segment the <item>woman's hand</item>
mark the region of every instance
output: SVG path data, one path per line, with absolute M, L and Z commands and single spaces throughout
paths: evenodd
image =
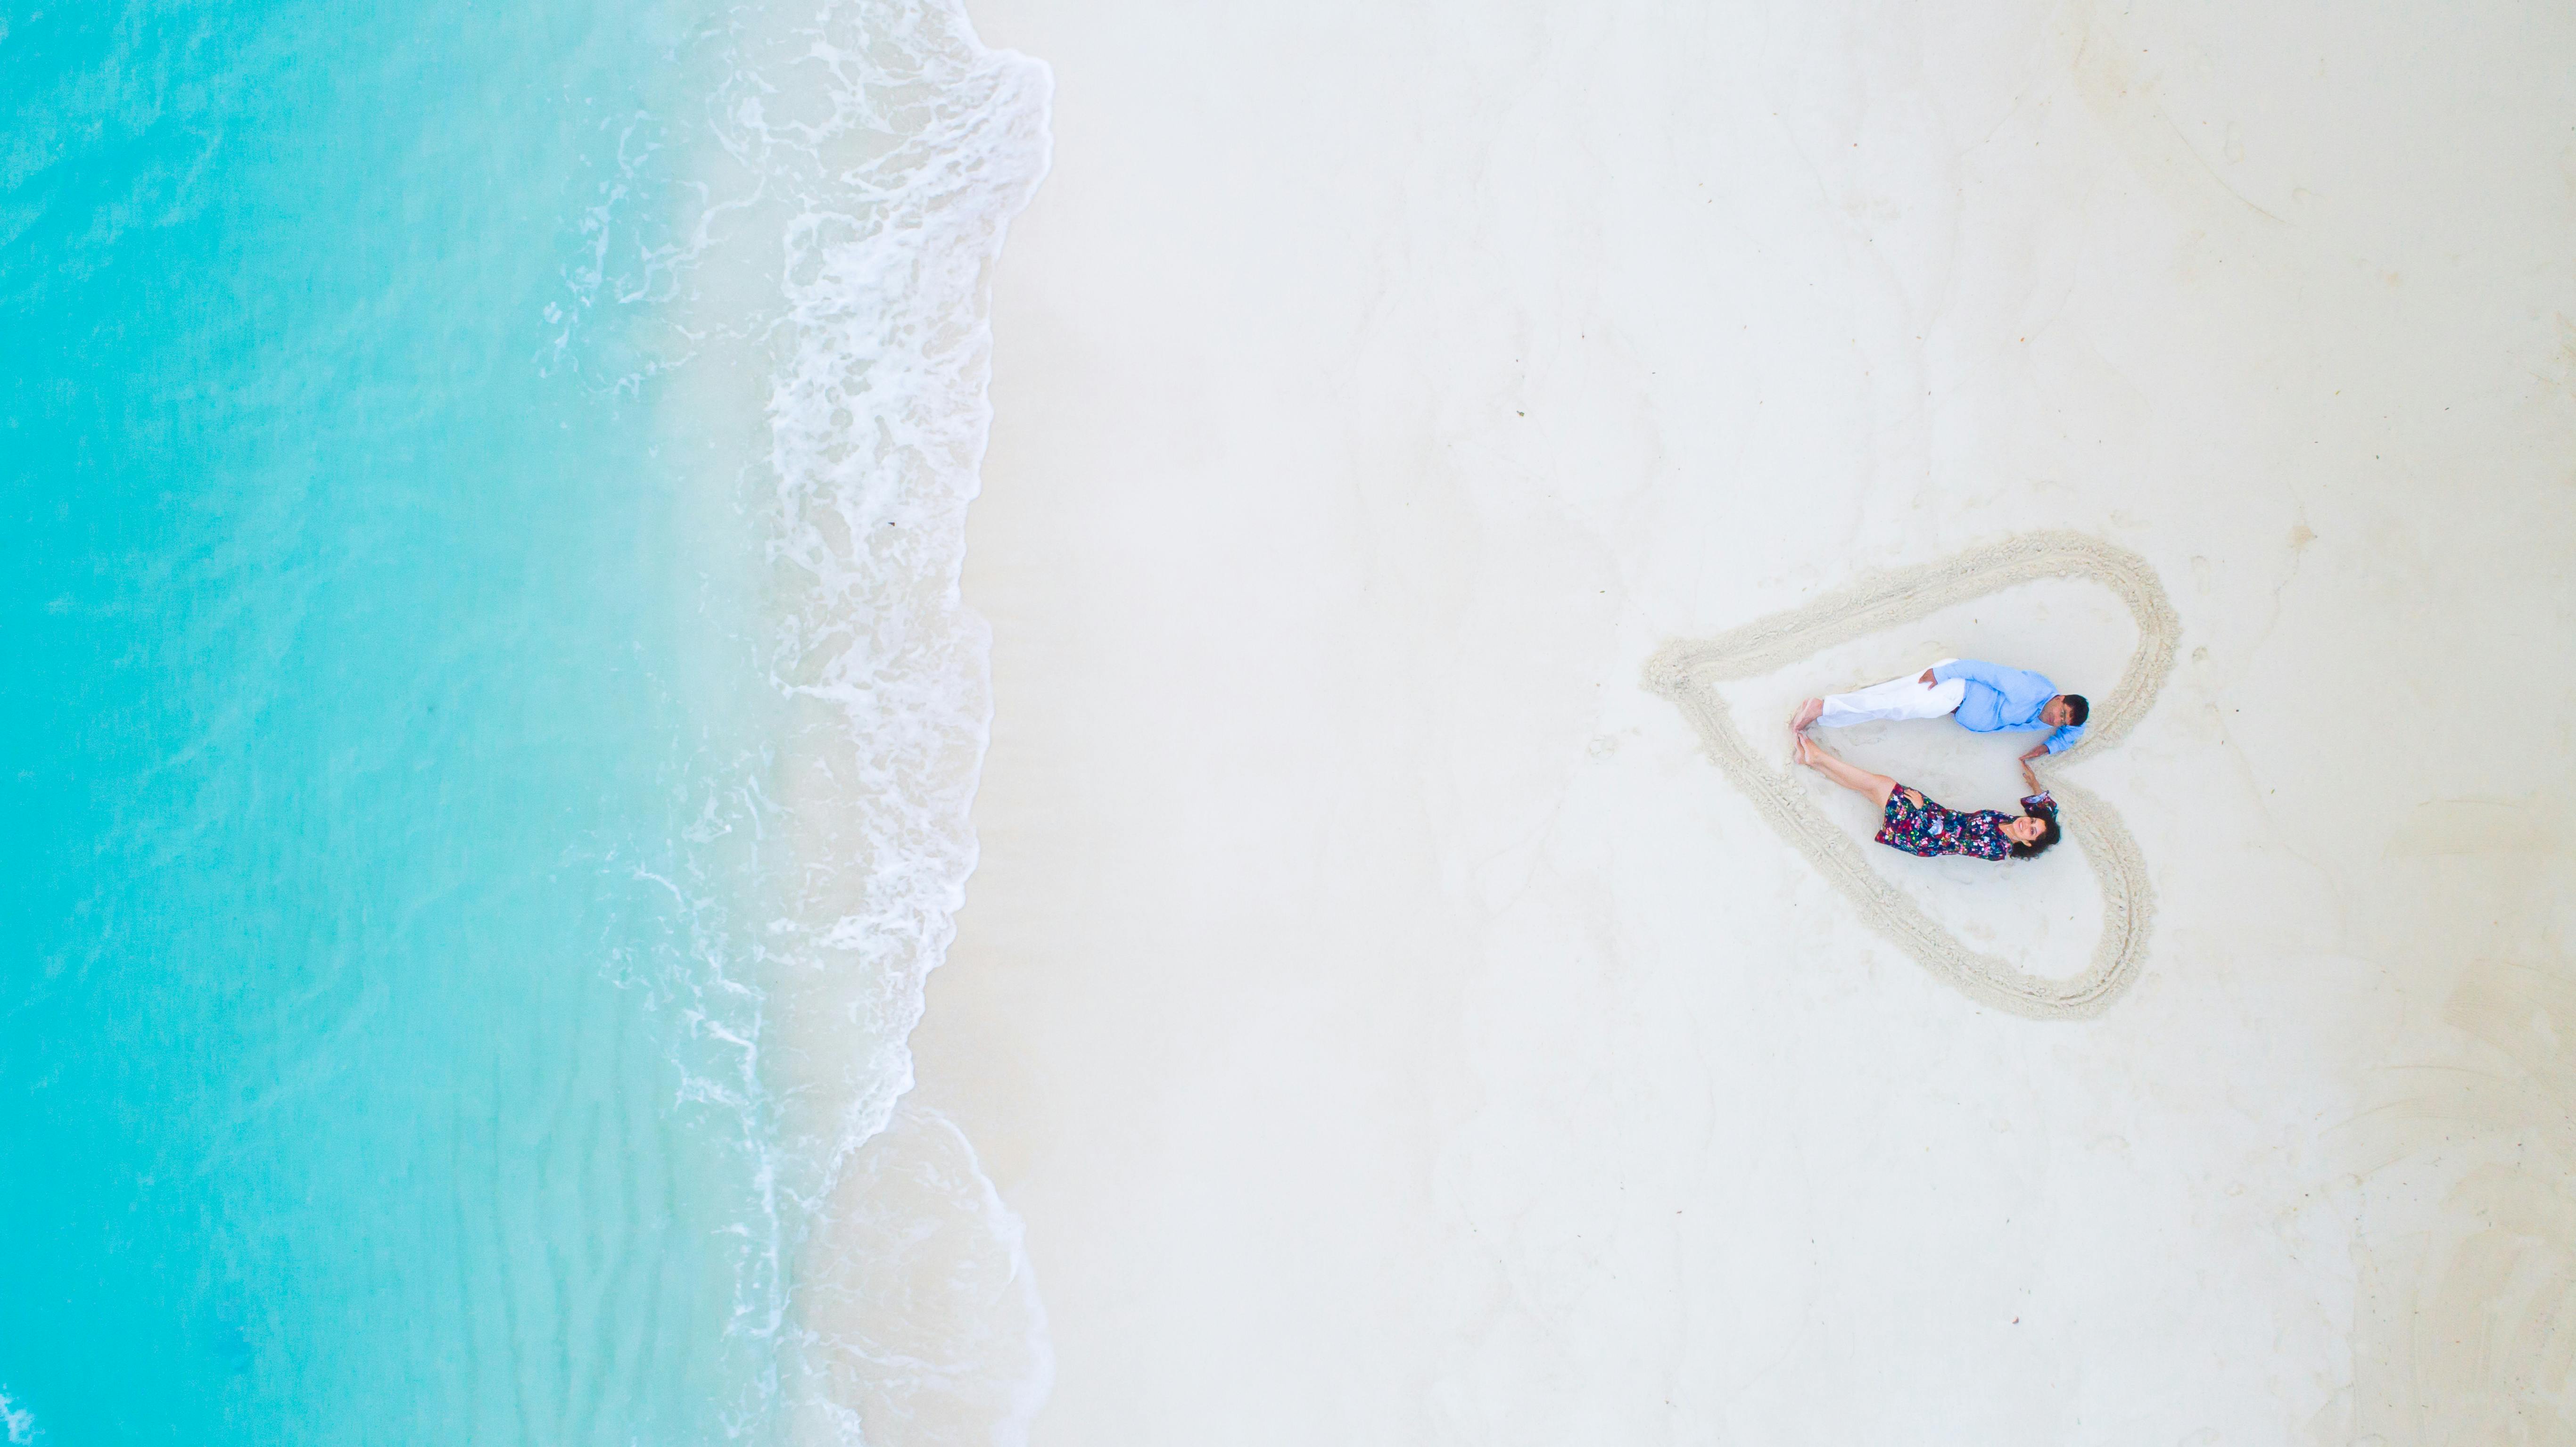
M 2029 793 L 2033 796 L 2046 792 L 2027 758 L 2021 762 L 2021 774 L 2029 788 Z

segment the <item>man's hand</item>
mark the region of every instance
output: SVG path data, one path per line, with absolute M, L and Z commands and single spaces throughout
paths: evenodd
M 2044 743 L 2026 752 L 2019 757 L 2026 769 L 2030 762 L 2040 757 L 2048 752 Z
M 1926 669 L 1918 680 L 1921 684 L 1928 687 L 1937 684 L 1936 669 Z

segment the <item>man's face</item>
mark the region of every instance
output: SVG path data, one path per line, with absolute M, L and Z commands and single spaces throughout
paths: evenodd
M 2063 696 L 2056 696 L 2044 705 L 2040 715 L 2041 721 L 2053 727 L 2061 727 L 2071 723 L 2071 710 Z

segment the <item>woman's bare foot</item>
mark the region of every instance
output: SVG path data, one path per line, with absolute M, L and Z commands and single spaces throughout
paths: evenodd
M 1820 758 L 1822 751 L 1808 738 L 1801 734 L 1793 736 L 1793 757 L 1796 762 L 1812 767 L 1821 767 Z
M 1795 731 L 1802 731 L 1811 725 L 1820 717 L 1823 710 L 1823 700 L 1819 698 L 1811 698 L 1804 701 L 1793 716 L 1791 727 Z

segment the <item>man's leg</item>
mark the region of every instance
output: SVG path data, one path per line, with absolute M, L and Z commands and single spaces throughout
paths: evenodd
M 1956 710 L 1965 695 L 1966 683 L 1960 679 L 1928 685 L 1921 684 L 1918 673 L 1852 692 L 1825 697 L 1814 723 L 1826 727 L 1845 727 L 1873 721 L 1940 718 Z

